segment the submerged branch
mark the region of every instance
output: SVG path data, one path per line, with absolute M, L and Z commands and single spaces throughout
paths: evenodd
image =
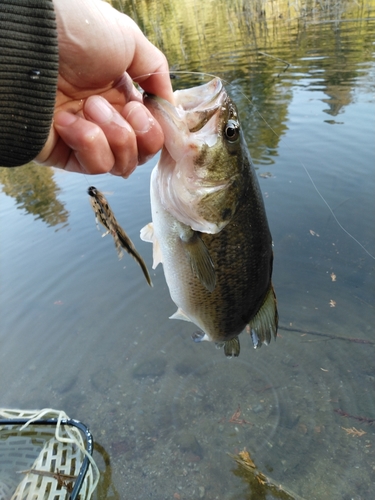
M 288 327 L 283 325 L 279 325 L 278 329 L 292 332 L 301 333 L 307 335 L 311 335 L 323 337 L 330 339 L 347 341 L 360 344 L 366 344 L 375 345 L 375 341 L 365 339 L 353 338 L 346 337 L 333 334 L 319 332 L 292 327 Z

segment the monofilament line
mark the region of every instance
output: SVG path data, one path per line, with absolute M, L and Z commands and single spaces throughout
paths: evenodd
M 343 231 L 364 250 L 366 254 L 368 254 L 375 261 L 375 256 L 370 253 L 346 228 L 342 225 L 333 211 L 331 207 L 319 190 L 314 181 L 307 168 L 302 161 L 303 160 L 298 159 L 298 161 L 303 168 L 315 190 L 328 209 L 335 221 L 342 231 Z M 277 134 L 272 127 L 264 118 L 255 105 L 253 105 L 255 110 L 260 117 L 275 135 L 280 138 Z M 244 97 L 248 99 L 247 96 Z

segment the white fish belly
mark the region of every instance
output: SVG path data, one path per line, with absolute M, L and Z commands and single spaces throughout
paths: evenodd
M 180 233 L 181 223 L 178 221 L 168 212 L 162 206 L 157 187 L 158 166 L 152 170 L 151 181 L 151 198 L 152 216 L 154 235 L 155 240 L 154 243 L 154 252 L 160 252 L 159 256 L 163 265 L 165 277 L 170 293 L 172 299 L 176 306 L 184 312 L 186 316 L 186 320 L 193 322 L 209 336 L 210 322 L 210 318 L 206 317 L 202 314 L 200 293 L 206 294 L 206 290 L 198 282 L 192 271 L 189 260 L 180 238 Z M 197 285 L 200 290 L 197 290 Z

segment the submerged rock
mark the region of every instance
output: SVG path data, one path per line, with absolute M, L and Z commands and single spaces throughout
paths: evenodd
M 92 373 L 91 378 L 90 376 L 92 386 L 100 393 L 105 393 L 112 387 L 117 383 L 117 376 L 110 370 L 106 366 Z
M 186 453 L 190 453 L 203 459 L 203 450 L 197 439 L 194 434 L 188 431 L 180 431 L 174 438 L 175 443 L 182 451 Z
M 161 357 L 154 357 L 154 358 L 146 360 L 142 362 L 133 369 L 133 377 L 139 378 L 146 377 L 158 377 L 162 376 L 165 372 L 166 362 L 165 358 Z

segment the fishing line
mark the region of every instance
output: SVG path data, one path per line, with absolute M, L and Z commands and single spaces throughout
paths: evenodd
M 301 159 L 297 158 L 300 165 L 301 165 L 315 190 L 328 209 L 339 228 L 357 244 L 361 247 L 364 252 L 375 261 L 375 256 L 368 251 L 360 241 L 353 236 L 340 222 L 329 204 L 319 190 L 312 177 L 309 171 Z M 249 97 L 240 90 L 239 92 L 251 105 L 266 125 L 277 138 L 281 140 L 281 138 L 263 116 Z M 169 75 L 180 74 L 199 75 L 205 77 L 218 78 L 218 76 L 210 73 L 182 70 L 170 70 Z M 167 72 L 156 72 L 144 74 L 132 80 L 136 81 L 156 74 L 164 74 Z M 233 85 L 228 81 L 222 78 L 221 78 L 225 85 Z M 289 146 L 286 147 L 291 150 Z
M 89 187 L 91 184 L 88 179 L 87 176 L 87 174 L 83 174 L 84 177 Z
M 319 190 L 314 181 L 310 173 L 305 165 L 301 159 L 298 159 L 298 161 L 303 168 L 315 190 L 328 209 L 337 224 L 340 228 L 342 230 L 354 241 L 373 259 L 375 260 L 375 256 L 372 255 L 353 235 L 341 224 L 337 217 L 334 213 L 331 207 Z M 278 135 L 268 123 L 257 109 L 254 104 L 254 108 L 260 117 L 275 135 L 280 139 Z M 251 102 L 248 97 L 244 95 L 245 98 Z M 289 146 L 286 147 L 290 150 Z

